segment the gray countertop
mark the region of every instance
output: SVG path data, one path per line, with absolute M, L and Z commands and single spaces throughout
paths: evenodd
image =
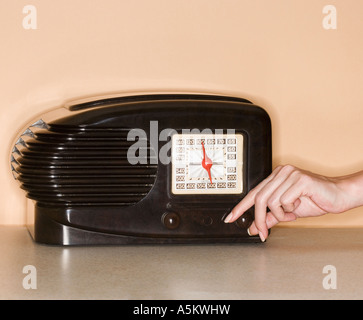
M 242 299 L 363 299 L 363 229 L 336 229 L 274 228 L 266 243 L 222 245 L 172 245 L 64 247 L 41 245 L 33 242 L 26 228 L 19 226 L 0 226 L 0 299 L 206 299 L 229 300 Z M 22 269 L 30 265 L 32 269 Z M 35 287 L 26 289 L 29 285 Z

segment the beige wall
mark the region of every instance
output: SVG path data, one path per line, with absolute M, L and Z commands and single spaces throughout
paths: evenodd
M 0 0 L 0 132 L 2 140 L 0 153 L 1 195 L 0 224 L 23 224 L 25 220 L 25 197 L 9 171 L 9 151 L 14 138 L 23 125 L 36 116 L 71 99 L 114 92 L 177 91 L 208 92 L 245 97 L 264 107 L 271 115 L 273 127 L 273 164 L 290 163 L 330 176 L 346 174 L 363 168 L 363 18 L 363 0 L 235 0 L 196 0 L 192 1 L 170 0 L 121 0 L 94 1 L 36 0 L 24 1 Z M 356 209 L 342 215 L 330 215 L 320 218 L 298 220 L 288 226 L 363 226 L 363 209 Z M 337 11 L 337 29 L 323 29 L 323 6 L 333 4 Z M 37 29 L 24 29 L 23 20 L 27 15 L 22 8 L 29 4 L 34 5 L 37 11 Z

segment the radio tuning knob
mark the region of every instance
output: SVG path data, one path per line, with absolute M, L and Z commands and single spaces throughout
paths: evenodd
M 253 221 L 253 216 L 247 212 L 244 214 L 239 218 L 235 222 L 238 227 L 245 229 L 249 228 Z
M 178 214 L 173 212 L 167 212 L 165 213 L 164 213 L 161 220 L 165 227 L 171 230 L 178 228 L 178 227 L 180 223 L 180 218 Z

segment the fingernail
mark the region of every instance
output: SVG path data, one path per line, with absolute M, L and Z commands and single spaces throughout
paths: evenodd
M 233 216 L 232 211 L 231 214 L 230 212 L 224 220 L 225 223 L 229 223 Z
M 247 230 L 248 235 L 251 236 L 251 234 L 249 228 Z
M 262 242 L 265 242 L 265 239 L 262 233 L 262 232 L 259 231 L 259 236 Z

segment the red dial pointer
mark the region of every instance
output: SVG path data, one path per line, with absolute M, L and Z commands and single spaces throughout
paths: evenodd
M 208 173 L 210 180 L 211 184 L 212 182 L 213 184 L 211 174 L 210 170 L 213 164 L 212 160 L 207 156 L 205 150 L 204 144 L 202 141 L 203 155 L 202 166 Z

